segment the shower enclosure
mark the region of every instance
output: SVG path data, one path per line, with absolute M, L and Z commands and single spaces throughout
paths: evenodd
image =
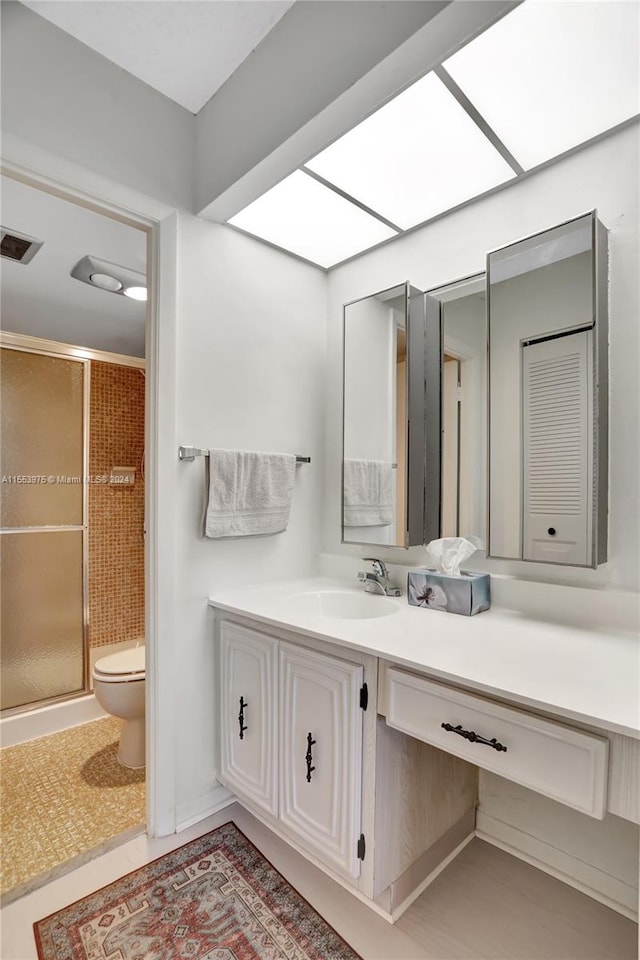
M 1 531 L 0 542 L 2 609 L 1 620 L 1 712 L 17 712 L 88 691 L 87 633 L 88 617 L 87 554 L 88 540 L 88 402 L 90 362 L 64 352 L 46 352 L 5 345 L 0 350 L 1 392 Z

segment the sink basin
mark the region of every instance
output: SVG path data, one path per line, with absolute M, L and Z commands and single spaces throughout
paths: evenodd
M 311 591 L 292 595 L 287 600 L 287 606 L 293 613 L 314 615 L 336 619 L 366 619 L 382 617 L 394 614 L 400 609 L 398 603 L 381 595 L 343 591 Z

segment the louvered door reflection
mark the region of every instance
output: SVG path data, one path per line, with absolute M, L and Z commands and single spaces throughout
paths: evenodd
M 523 345 L 523 559 L 528 560 L 586 565 L 592 562 L 589 553 L 593 503 L 592 447 L 593 439 L 593 405 L 592 330 L 582 330 L 569 335 Z

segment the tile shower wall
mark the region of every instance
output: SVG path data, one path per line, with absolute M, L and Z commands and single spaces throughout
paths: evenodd
M 91 361 L 89 456 L 89 473 L 92 481 L 89 485 L 89 642 L 91 647 L 100 647 L 111 643 L 139 638 L 144 635 L 144 480 L 140 471 L 144 447 L 144 407 L 145 383 L 143 373 L 135 368 Z M 133 486 L 96 482 L 96 478 L 109 476 L 113 466 L 133 466 L 136 470 Z

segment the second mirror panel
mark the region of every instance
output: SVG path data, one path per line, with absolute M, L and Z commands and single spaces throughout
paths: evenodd
M 485 273 L 451 283 L 428 293 L 442 304 L 442 392 L 441 537 L 473 536 L 486 543 L 486 310 Z

